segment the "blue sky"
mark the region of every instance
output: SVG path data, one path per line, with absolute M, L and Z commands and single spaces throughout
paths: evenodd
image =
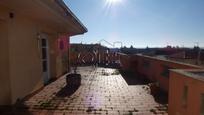
M 112 42 L 119 41 L 123 42 L 123 45 L 128 46 L 132 45 L 135 47 L 163 47 L 167 45 L 167 44 L 177 46 L 193 47 L 195 44 L 195 42 L 199 42 L 199 44 L 202 48 L 204 45 L 204 0 L 120 0 L 121 2 L 111 4 L 107 4 L 107 0 L 64 0 L 69 7 L 88 29 L 88 33 L 81 35 L 72 37 L 71 43 L 96 43 L 102 39 L 104 39 L 112 43 Z M 109 46 L 105 43 L 101 43 L 103 44 Z

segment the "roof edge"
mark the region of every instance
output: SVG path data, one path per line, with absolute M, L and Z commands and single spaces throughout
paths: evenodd
M 61 7 L 66 10 L 66 12 L 70 14 L 76 21 L 81 27 L 84 31 L 84 33 L 88 32 L 88 30 L 83 24 L 76 16 L 69 8 L 64 2 L 63 0 L 55 0 L 57 4 Z

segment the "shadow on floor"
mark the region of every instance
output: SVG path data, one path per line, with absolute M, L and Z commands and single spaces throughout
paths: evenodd
M 56 95 L 58 97 L 68 97 L 75 93 L 77 91 L 81 84 L 81 75 L 79 74 L 70 74 L 66 76 L 66 84 L 67 82 L 66 86 L 61 89 Z
M 156 102 L 162 104 L 168 104 L 168 94 L 164 92 L 158 92 L 158 94 L 154 95 L 153 96 Z
M 136 76 L 133 72 L 129 71 L 126 71 L 120 70 L 120 73 L 128 85 L 145 85 L 149 83 L 150 83 L 150 81 L 143 79 L 141 79 L 140 76 L 139 78 L 137 74 Z
M 157 103 L 164 104 L 168 104 L 168 96 L 167 92 L 164 91 L 159 88 L 160 87 L 154 88 L 150 87 L 150 84 L 155 84 L 150 81 L 146 79 L 141 79 L 144 78 L 140 76 L 142 75 L 138 75 L 130 71 L 126 71 L 120 70 L 120 73 L 128 85 L 146 85 L 148 86 L 151 93 L 150 93 L 154 98 L 154 99 Z
M 0 106 L 0 115 L 33 115 L 33 113 L 28 110 L 30 108 L 28 106 L 24 105 L 22 101 L 19 101 L 17 102 L 13 105 L 4 106 Z
M 159 87 L 155 88 L 151 88 L 151 87 L 150 85 L 151 94 L 154 98 L 154 99 L 157 103 L 164 104 L 168 104 L 168 93 L 164 91 L 160 88 Z
M 68 97 L 75 93 L 78 89 L 80 86 L 81 85 L 67 85 L 61 89 L 56 95 L 58 97 Z

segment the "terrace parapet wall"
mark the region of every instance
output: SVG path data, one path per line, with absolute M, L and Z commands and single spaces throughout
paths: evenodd
M 169 87 L 169 106 L 168 113 L 171 115 L 202 115 L 204 112 L 204 79 L 203 74 L 204 76 L 204 70 L 197 69 L 189 70 L 183 70 L 173 69 L 175 70 L 171 70 L 170 74 Z
M 182 63 L 174 61 L 167 60 L 161 59 L 154 57 L 147 56 L 141 55 L 129 55 L 121 54 L 120 57 L 120 61 L 123 69 L 129 69 L 138 74 L 146 79 L 150 80 L 150 81 L 159 83 L 159 87 L 163 90 L 167 92 L 169 91 L 169 78 L 171 77 L 170 74 L 170 69 L 201 69 L 201 67 L 193 65 Z

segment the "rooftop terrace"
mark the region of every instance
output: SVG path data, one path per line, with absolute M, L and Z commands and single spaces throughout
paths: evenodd
M 21 109 L 18 108 L 14 113 L 21 114 L 23 113 L 28 114 L 56 115 L 73 114 L 73 115 L 84 114 L 126 114 L 130 115 L 132 114 L 141 115 L 167 114 L 167 104 L 161 103 L 150 94 L 150 89 L 146 82 L 142 82 L 136 77 L 131 77 L 123 72 L 122 76 L 116 69 L 106 68 L 99 68 L 101 67 L 96 68 L 88 66 L 90 67 L 78 67 L 77 73 L 81 73 L 81 85 L 78 87 L 70 88 L 66 83 L 66 77 L 64 76 L 47 86 L 42 90 L 33 96 L 27 99 L 23 102 L 24 106 L 19 106 Z

